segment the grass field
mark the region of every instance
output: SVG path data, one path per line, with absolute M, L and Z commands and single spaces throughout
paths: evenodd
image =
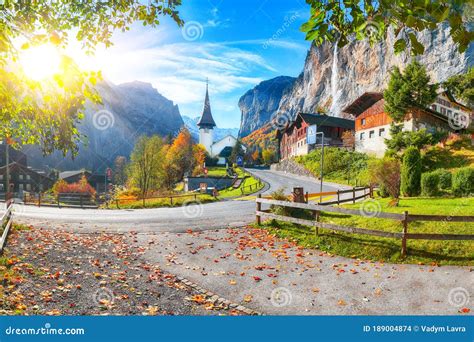
M 232 187 L 223 190 L 219 192 L 219 198 L 226 198 L 240 196 L 245 196 L 254 193 L 259 190 L 261 190 L 264 186 L 264 184 L 259 182 L 259 180 L 251 176 L 244 179 L 241 184 L 239 188 L 235 189 Z M 242 191 L 243 188 L 243 193 Z
M 119 202 L 119 209 L 134 209 L 147 208 L 170 207 L 177 207 L 194 202 L 199 203 L 208 203 L 216 201 L 216 200 L 213 196 L 205 194 L 198 194 L 196 202 L 193 195 L 181 197 L 174 197 L 171 204 L 171 198 L 153 198 L 145 200 L 145 206 L 143 206 L 142 200 L 125 201 Z M 112 202 L 109 206 L 111 208 L 117 208 L 116 204 Z
M 278 236 L 294 240 L 303 246 L 316 249 L 343 256 L 358 258 L 393 262 L 449 264 L 460 265 L 474 265 L 474 241 L 449 241 L 407 240 L 408 254 L 405 259 L 401 259 L 401 241 L 397 239 L 382 238 L 365 235 L 336 232 L 320 229 L 320 235 L 316 236 L 314 228 L 271 220 L 263 223 L 263 227 L 270 230 Z M 427 214 L 453 216 L 466 215 L 474 215 L 474 198 L 407 198 L 401 199 L 398 207 L 388 207 L 389 199 L 377 199 L 383 212 L 403 213 L 405 210 L 413 214 Z M 339 225 L 395 232 L 402 232 L 402 226 L 400 222 L 392 220 L 330 213 L 322 213 L 320 221 Z M 443 222 L 411 222 L 408 227 L 408 232 L 417 233 L 473 234 L 474 223 L 455 223 L 447 221 Z M 353 204 L 343 206 L 354 209 L 360 208 L 363 202 Z

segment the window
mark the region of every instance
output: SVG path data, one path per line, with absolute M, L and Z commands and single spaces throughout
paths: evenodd
M 29 184 L 26 184 L 26 189 L 27 191 L 31 191 L 31 184 L 27 183 Z
M 363 118 L 361 120 L 361 125 L 365 125 L 366 124 L 366 120 L 367 119 Z
M 3 180 L 4 179 L 4 175 L 2 173 L 0 176 L 0 180 Z
M 369 139 L 372 139 L 374 137 L 375 131 L 373 131 L 373 130 L 369 132 Z
M 23 174 L 19 174 L 19 180 L 23 180 Z
M 363 132 L 361 133 L 360 134 L 360 140 L 363 140 L 365 135 L 365 133 Z
M 29 180 L 31 180 L 31 176 L 28 174 L 27 176 L 26 174 L 26 179 Z
M 4 191 L 4 184 L 2 183 L 0 183 L 0 191 Z
M 380 130 L 379 128 L 379 136 L 381 137 L 385 136 L 385 128 L 381 128 Z
M 22 191 L 23 189 L 23 185 L 21 182 L 19 185 L 19 191 Z

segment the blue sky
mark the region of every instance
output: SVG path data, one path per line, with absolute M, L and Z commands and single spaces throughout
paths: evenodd
M 178 28 L 176 24 L 169 19 L 164 19 L 159 27 L 154 29 L 135 25 L 128 33 L 115 33 L 114 38 L 114 47 L 107 49 L 99 48 L 94 59 L 83 56 L 76 49 L 75 56 L 87 66 L 102 69 L 105 77 L 116 83 L 138 80 L 152 83 L 159 92 L 179 105 L 181 114 L 193 117 L 198 116 L 202 108 L 205 90 L 205 79 L 209 77 L 211 105 L 214 117 L 219 127 L 240 127 L 240 111 L 238 107 L 238 100 L 245 92 L 264 80 L 281 75 L 297 76 L 301 72 L 310 43 L 304 40 L 304 34 L 298 28 L 309 17 L 309 7 L 304 0 L 252 0 L 184 0 L 179 12 L 187 24 L 182 28 Z

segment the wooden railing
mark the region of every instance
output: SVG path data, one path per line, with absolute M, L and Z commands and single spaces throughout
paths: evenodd
M 474 234 L 444 234 L 422 233 L 408 233 L 408 226 L 410 222 L 419 221 L 456 222 L 474 222 L 474 216 L 458 216 L 436 215 L 417 215 L 409 214 L 407 210 L 403 214 L 380 212 L 375 212 L 371 218 L 378 218 L 395 220 L 401 223 L 401 232 L 390 232 L 363 228 L 359 228 L 320 222 L 320 216 L 321 212 L 326 212 L 360 216 L 367 216 L 367 214 L 360 210 L 308 203 L 297 203 L 267 199 L 260 196 L 256 199 L 256 218 L 257 224 L 261 224 L 262 217 L 309 226 L 313 226 L 317 235 L 319 234 L 319 228 L 348 233 L 369 235 L 388 238 L 401 239 L 401 251 L 403 258 L 407 252 L 407 240 L 412 239 L 437 240 L 474 240 Z M 314 220 L 296 218 L 282 215 L 277 215 L 266 210 L 262 210 L 262 204 L 274 205 L 289 208 L 296 208 L 309 210 L 313 212 Z
M 2 236 L 1 234 L 0 241 L 0 253 L 2 253 L 10 230 L 12 225 L 12 216 L 13 200 L 12 202 L 11 200 L 6 202 L 6 210 L 0 218 L 0 225 L 3 229 Z

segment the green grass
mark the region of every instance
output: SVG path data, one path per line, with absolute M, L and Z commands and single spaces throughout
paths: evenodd
M 245 196 L 256 192 L 260 190 L 264 187 L 264 183 L 259 183 L 259 180 L 251 176 L 247 176 L 242 182 L 239 188 L 235 189 L 232 187 L 223 190 L 219 192 L 219 198 L 227 198 L 241 196 Z M 243 188 L 243 193 L 242 191 Z
M 407 240 L 408 256 L 402 260 L 401 254 L 401 241 L 397 239 L 380 238 L 366 235 L 343 233 L 320 229 L 320 235 L 316 236 L 314 228 L 288 223 L 273 221 L 264 222 L 263 226 L 277 235 L 277 236 L 294 240 L 303 246 L 317 249 L 342 256 L 373 260 L 409 263 L 428 263 L 462 265 L 474 265 L 474 241 L 451 241 Z M 427 214 L 453 216 L 466 215 L 474 215 L 474 198 L 407 198 L 401 199 L 398 207 L 388 207 L 389 199 L 378 199 L 383 212 L 403 213 L 405 210 L 413 214 Z M 324 213 L 320 216 L 322 222 L 361 228 L 374 229 L 392 232 L 402 232 L 402 223 L 393 220 L 338 214 Z M 473 234 L 474 223 L 436 222 L 420 222 L 409 222 L 408 232 L 419 233 Z M 359 209 L 364 202 L 343 206 L 348 208 Z
M 205 194 L 198 194 L 196 202 L 194 199 L 194 195 L 182 197 L 177 197 L 173 198 L 173 202 L 172 204 L 170 198 L 165 198 L 145 199 L 145 206 L 143 206 L 143 201 L 141 200 L 132 201 L 127 203 L 123 203 L 119 204 L 119 209 L 134 209 L 147 208 L 170 207 L 178 207 L 184 204 L 195 203 L 208 203 L 216 201 L 216 200 L 213 196 Z M 113 209 L 117 208 L 115 203 L 112 202 L 108 207 Z

